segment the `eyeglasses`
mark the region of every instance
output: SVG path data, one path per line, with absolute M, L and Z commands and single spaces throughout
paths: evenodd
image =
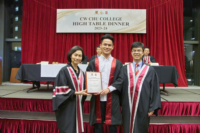
M 138 52 L 139 53 L 143 51 L 139 49 L 140 50 L 132 50 L 131 52 L 135 53 Z
M 114 44 L 109 44 L 105 43 L 102 45 L 106 47 L 107 46 L 108 47 L 112 47 L 113 45 Z

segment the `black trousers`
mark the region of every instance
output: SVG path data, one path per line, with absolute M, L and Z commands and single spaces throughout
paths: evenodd
M 103 123 L 105 122 L 106 108 L 106 102 L 100 102 L 101 111 L 102 123 L 98 123 L 94 125 L 94 133 L 103 133 Z M 117 126 L 115 125 L 109 125 L 109 133 L 117 133 Z

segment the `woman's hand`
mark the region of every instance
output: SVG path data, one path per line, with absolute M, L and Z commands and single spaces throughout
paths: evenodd
M 75 95 L 90 95 L 92 94 L 88 94 L 87 91 L 88 90 L 84 90 L 76 92 L 75 91 Z

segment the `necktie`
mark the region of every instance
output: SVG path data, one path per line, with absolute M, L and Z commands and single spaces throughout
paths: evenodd
M 146 63 L 148 63 L 148 56 L 146 56 Z
M 143 60 L 144 58 L 144 63 L 148 62 L 147 61 L 147 57 L 145 55 L 144 57 Z
M 144 62 L 148 64 L 148 56 L 146 56 L 146 60 L 145 61 L 147 62 Z
M 136 77 L 139 72 L 139 69 L 138 68 L 139 64 L 135 64 L 135 75 Z

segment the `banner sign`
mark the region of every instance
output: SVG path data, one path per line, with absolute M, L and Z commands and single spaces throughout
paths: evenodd
M 57 33 L 146 33 L 146 10 L 144 9 L 57 9 L 57 30 L 56 28 Z

